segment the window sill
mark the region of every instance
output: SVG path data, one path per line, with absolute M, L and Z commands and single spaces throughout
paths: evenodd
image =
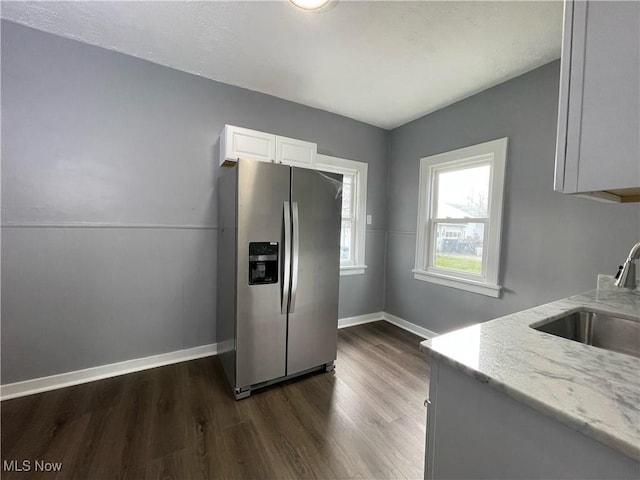
M 421 270 L 413 269 L 414 279 L 433 283 L 487 296 L 499 299 L 502 287 L 499 285 L 484 283 L 471 280 L 454 277 Z
M 366 265 L 349 265 L 347 266 L 341 266 L 340 269 L 340 276 L 364 274 L 367 267 Z

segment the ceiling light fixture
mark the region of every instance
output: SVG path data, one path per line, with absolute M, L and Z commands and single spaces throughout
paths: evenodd
M 316 10 L 320 9 L 329 3 L 330 0 L 290 0 L 295 6 L 304 10 Z

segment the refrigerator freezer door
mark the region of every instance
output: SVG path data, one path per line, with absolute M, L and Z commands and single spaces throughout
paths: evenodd
M 292 167 L 291 191 L 292 209 L 299 214 L 293 216 L 293 263 L 298 269 L 292 273 L 292 277 L 297 277 L 297 282 L 292 282 L 292 301 L 296 308 L 289 313 L 287 374 L 291 375 L 335 360 L 337 345 L 338 296 L 339 278 L 339 240 L 341 224 L 342 175 Z
M 282 271 L 283 245 L 283 209 L 290 196 L 290 167 L 260 162 L 240 161 L 238 165 L 237 246 L 237 278 L 236 363 L 236 389 L 285 376 L 286 372 L 286 335 L 287 327 L 286 314 L 281 313 L 281 283 L 284 276 Z M 278 282 L 249 285 L 249 245 L 253 242 L 276 242 L 278 246 Z M 218 278 L 218 282 L 224 282 L 225 278 Z

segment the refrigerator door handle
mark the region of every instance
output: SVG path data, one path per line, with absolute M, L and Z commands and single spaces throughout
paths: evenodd
M 284 232 L 283 251 L 284 249 L 283 256 L 284 260 L 283 265 L 281 295 L 281 313 L 286 315 L 289 301 L 290 276 L 291 272 L 291 237 L 292 233 L 291 228 L 291 211 L 289 202 L 285 200 L 283 207 L 283 228 Z
M 291 297 L 289 309 L 289 313 L 294 313 L 296 300 L 298 279 L 299 259 L 299 221 L 298 206 L 297 202 L 292 202 L 292 219 L 293 223 L 292 254 L 292 264 Z

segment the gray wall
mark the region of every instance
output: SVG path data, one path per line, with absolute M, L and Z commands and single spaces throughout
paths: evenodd
M 385 311 L 439 333 L 595 288 L 597 273 L 614 273 L 640 235 L 640 208 L 639 204 L 613 205 L 556 193 L 552 191 L 554 164 L 559 76 L 559 62 L 556 61 L 391 131 L 390 146 L 388 200 L 388 237 Z M 509 136 L 502 242 L 501 280 L 504 290 L 502 299 L 495 299 L 413 279 L 411 270 L 414 266 L 417 216 L 419 158 L 499 138 Z
M 639 205 L 607 205 L 552 192 L 559 65 L 555 62 L 389 132 L 339 116 L 181 72 L 2 21 L 2 363 L 2 384 L 171 351 L 215 342 L 216 236 L 215 148 L 218 134 L 226 122 L 318 143 L 319 152 L 369 163 L 368 213 L 373 215 L 373 224 L 367 227 L 366 275 L 340 278 L 340 318 L 384 310 L 439 333 L 593 288 L 597 272 L 614 272 L 640 234 Z M 509 137 L 501 277 L 505 292 L 500 300 L 414 280 L 411 273 L 414 264 L 419 158 L 504 136 Z
M 367 233 L 367 274 L 342 278 L 340 282 L 340 317 L 345 317 L 380 311 L 383 307 L 383 285 L 388 131 L 255 92 L 226 85 L 119 54 L 2 21 L 2 384 L 171 351 L 215 342 L 216 220 L 214 148 L 223 125 L 227 123 L 316 142 L 319 152 L 369 163 L 368 211 L 374 220 Z

